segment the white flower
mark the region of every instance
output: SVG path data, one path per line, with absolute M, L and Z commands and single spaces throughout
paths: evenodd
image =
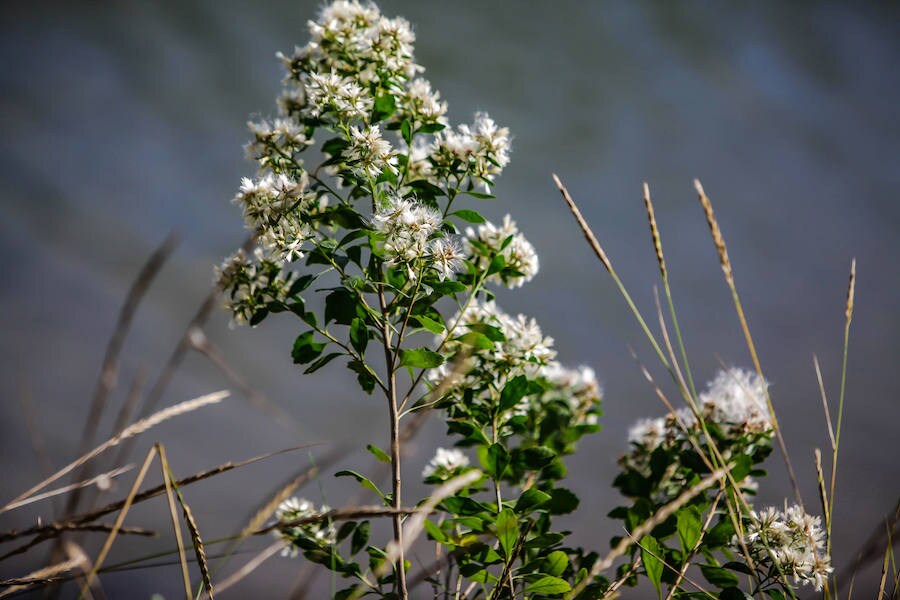
M 438 448 L 435 455 L 424 469 L 421 475 L 426 478 L 433 476 L 449 476 L 457 469 L 465 467 L 469 465 L 469 458 L 459 450 L 455 448 L 450 449 Z
M 753 372 L 738 368 L 731 368 L 719 372 L 699 398 L 704 411 L 714 422 L 726 425 L 738 430 L 762 433 L 769 432 L 773 430 L 766 399 L 768 383 Z
M 305 92 L 307 100 L 306 111 L 311 117 L 321 117 L 327 114 L 334 114 L 339 120 L 346 121 L 357 119 L 366 119 L 372 110 L 373 100 L 369 94 L 357 83 L 349 77 L 344 77 L 332 71 L 325 73 L 311 73 L 305 85 Z
M 660 445 L 665 438 L 666 434 L 666 420 L 663 418 L 645 419 L 640 420 L 630 427 L 628 433 L 628 441 L 633 444 L 639 446 L 646 451 L 651 451 Z
M 586 411 L 598 404 L 602 393 L 600 385 L 593 369 L 587 366 L 581 366 L 576 369 L 567 368 L 554 360 L 542 369 L 540 374 L 556 386 L 558 392 L 563 394 L 579 420 L 595 421 L 587 424 L 594 424 L 596 420 L 596 414 L 587 415 Z
M 821 589 L 832 570 L 829 556 L 825 551 L 825 534 L 821 527 L 819 518 L 810 515 L 797 505 L 793 505 L 780 512 L 775 507 L 768 507 L 759 512 L 751 511 L 743 542 L 747 546 L 752 558 L 763 567 L 775 567 L 771 570 L 793 578 L 794 582 L 812 585 L 817 592 Z M 736 536 L 732 545 L 739 547 Z
M 286 545 L 282 552 L 282 556 L 295 557 L 298 553 L 297 538 L 303 538 L 312 540 L 323 546 L 333 545 L 336 541 L 337 532 L 333 524 L 322 517 L 331 510 L 327 505 L 322 505 L 317 509 L 313 503 L 305 499 L 289 498 L 281 503 L 276 509 L 275 518 L 280 527 L 273 532 L 275 536 L 285 541 Z M 290 522 L 308 518 L 313 520 L 307 523 L 292 523 Z
M 510 288 L 519 287 L 532 279 L 539 272 L 539 259 L 532 244 L 519 232 L 514 221 L 506 214 L 501 225 L 497 226 L 490 222 L 479 225 L 477 231 L 470 227 L 466 231 L 466 250 L 478 267 L 487 268 L 491 254 L 498 254 L 504 258 L 507 267 L 511 272 L 493 274 L 488 281 L 504 282 Z M 469 240 L 480 242 L 485 248 L 480 247 Z
M 400 198 L 392 198 L 388 203 L 374 214 L 372 220 L 375 229 L 385 235 L 384 252 L 389 260 L 396 263 L 403 263 L 409 265 L 411 277 L 415 275 L 411 264 L 426 255 L 430 238 L 438 229 L 442 223 L 441 214 L 436 210 L 408 199 Z
M 379 126 L 375 125 L 369 128 L 358 128 L 351 125 L 350 132 L 350 144 L 344 152 L 344 156 L 355 172 L 362 176 L 374 179 L 386 168 L 396 172 L 390 143 L 382 137 Z
M 431 241 L 428 249 L 433 268 L 438 272 L 439 279 L 443 281 L 445 279 L 452 276 L 460 270 L 463 264 L 463 254 L 459 243 L 452 239 L 443 238 L 439 238 Z
M 447 103 L 440 101 L 440 93 L 432 90 L 430 82 L 422 78 L 417 78 L 408 84 L 402 98 L 401 116 L 408 118 L 415 123 L 427 123 L 440 122 L 447 111 Z

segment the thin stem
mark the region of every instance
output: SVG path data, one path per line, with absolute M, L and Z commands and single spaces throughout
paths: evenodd
M 389 324 L 389 319 L 383 286 L 379 286 L 378 298 L 382 313 L 382 329 L 387 381 L 386 395 L 390 414 L 390 439 L 392 482 L 392 507 L 396 509 L 401 508 L 401 481 L 400 458 L 399 425 L 399 414 L 396 393 L 396 377 L 394 369 L 394 357 L 391 346 L 391 334 Z M 395 572 L 401 600 L 408 600 L 402 534 L 402 515 L 398 514 L 393 515 L 394 542 L 399 550 L 398 560 L 395 565 Z

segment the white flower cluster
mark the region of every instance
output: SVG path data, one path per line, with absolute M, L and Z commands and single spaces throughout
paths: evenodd
M 825 551 L 825 534 L 821 527 L 819 518 L 807 514 L 800 506 L 792 505 L 781 511 L 771 506 L 759 512 L 751 511 L 749 522 L 743 540 L 755 562 L 765 568 L 774 567 L 776 572 L 784 576 L 792 577 L 795 583 L 812 585 L 816 591 L 820 591 L 832 570 L 830 558 Z M 737 538 L 732 543 L 740 550 Z
M 433 91 L 430 82 L 423 78 L 416 78 L 408 86 L 402 95 L 399 110 L 399 117 L 408 119 L 414 127 L 427 123 L 444 123 L 444 116 L 448 108 L 447 103 L 440 100 L 439 92 Z
M 594 370 L 587 366 L 581 366 L 575 369 L 570 369 L 555 361 L 547 364 L 541 371 L 541 375 L 554 385 L 553 396 L 562 395 L 569 405 L 579 424 L 596 425 L 598 421 L 598 415 L 591 410 L 598 406 L 602 395 L 602 390 Z
M 456 471 L 469 465 L 469 459 L 463 452 L 455 448 L 450 449 L 438 448 L 435 455 L 426 466 L 422 473 L 423 478 L 436 477 L 444 479 L 454 475 Z
M 306 218 L 310 213 L 323 208 L 324 197 L 318 199 L 308 192 L 308 178 L 305 172 L 297 181 L 284 174 L 276 175 L 269 173 L 255 180 L 243 178 L 239 193 L 234 197 L 234 202 L 242 205 L 246 222 L 249 228 L 258 233 L 260 244 L 265 248 L 270 259 L 281 262 L 290 262 L 303 257 L 302 246 L 313 234 Z
M 216 281 L 226 292 L 227 296 L 225 306 L 232 314 L 231 326 L 247 324 L 254 314 L 271 302 L 283 302 L 289 294 L 292 274 L 285 274 L 273 260 L 267 256 L 262 248 L 257 248 L 254 253 L 254 260 L 249 260 L 242 249 L 225 260 L 216 271 Z
M 325 519 L 305 523 L 289 525 L 292 521 L 306 518 L 317 519 L 329 512 L 330 508 L 326 505 L 322 505 L 317 509 L 313 503 L 305 499 L 290 498 L 280 503 L 275 512 L 275 518 L 280 527 L 274 531 L 275 536 L 287 543 L 282 551 L 282 556 L 296 557 L 299 551 L 296 539 L 303 538 L 312 541 L 321 546 L 330 546 L 336 542 L 337 533 L 333 524 Z
M 766 391 L 769 384 L 754 372 L 738 368 L 730 368 L 718 372 L 705 391 L 699 395 L 699 407 L 704 419 L 719 426 L 724 433 L 736 438 L 748 433 L 768 435 L 773 431 L 766 403 Z M 691 430 L 699 427 L 695 416 L 689 408 L 685 407 L 663 417 L 640 420 L 629 429 L 627 441 L 648 453 L 664 442 L 674 442 L 686 439 L 684 428 Z
M 406 265 L 410 279 L 416 279 L 418 275 L 418 268 L 427 267 L 434 268 L 438 273 L 440 280 L 451 276 L 461 268 L 463 256 L 460 245 L 450 238 L 435 237 L 439 232 L 443 220 L 439 211 L 409 199 L 395 197 L 373 215 L 372 222 L 375 230 L 384 235 L 383 252 L 390 263 Z
M 502 256 L 505 262 L 505 269 L 492 275 L 488 280 L 505 283 L 510 288 L 519 287 L 533 278 L 539 272 L 539 259 L 533 246 L 518 230 L 515 222 L 507 213 L 499 227 L 489 222 L 479 225 L 477 229 L 467 228 L 466 251 L 475 265 L 486 270 L 490 265 L 493 256 Z
M 436 134 L 434 144 L 431 150 L 431 160 L 436 174 L 444 176 L 469 176 L 471 180 L 489 190 L 495 176 L 499 174 L 509 162 L 510 140 L 508 128 L 500 127 L 485 113 L 481 112 L 475 114 L 475 122 L 471 125 L 460 125 L 454 130 L 449 128 Z
M 766 398 L 768 383 L 754 372 L 742 369 L 733 368 L 718 373 L 714 380 L 708 384 L 707 391 L 700 395 L 700 402 L 712 421 L 729 427 L 737 433 L 746 431 L 758 433 L 769 432 L 773 429 Z
M 386 169 L 396 173 L 395 160 L 390 143 L 382 137 L 379 126 L 375 125 L 368 128 L 358 128 L 351 125 L 350 132 L 350 144 L 344 153 L 348 165 L 361 177 L 375 179 Z
M 305 129 L 293 118 L 286 117 L 247 123 L 247 125 L 254 137 L 245 147 L 246 154 L 249 159 L 258 161 L 262 168 L 269 167 L 279 171 L 290 167 L 290 162 L 294 161 L 299 164 L 300 160 L 296 155 L 312 144 L 314 140 L 307 137 Z

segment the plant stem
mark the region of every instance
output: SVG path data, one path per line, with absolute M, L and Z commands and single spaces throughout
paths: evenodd
M 396 395 L 396 380 L 394 368 L 394 358 L 391 347 L 391 336 L 388 315 L 383 286 L 380 285 L 378 293 L 379 304 L 382 312 L 382 329 L 385 358 L 387 385 L 386 393 L 390 416 L 390 440 L 392 483 L 392 507 L 396 509 L 401 508 L 401 482 L 400 459 L 399 424 L 399 414 Z M 402 537 L 402 515 L 398 514 L 393 515 L 394 542 L 399 550 L 398 560 L 395 566 L 396 580 L 401 600 L 408 600 Z

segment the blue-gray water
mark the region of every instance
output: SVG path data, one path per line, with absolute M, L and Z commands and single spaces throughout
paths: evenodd
M 552 171 L 565 180 L 642 310 L 652 315 L 656 268 L 640 198 L 641 181 L 651 184 L 681 320 L 697 379 L 709 380 L 720 363 L 751 365 L 691 181 L 700 178 L 716 206 L 749 320 L 807 503 L 817 507 L 812 449 L 829 447 L 812 360 L 818 354 L 831 404 L 838 397 L 844 304 L 850 257 L 858 260 L 857 302 L 852 331 L 835 516 L 835 564 L 843 567 L 900 494 L 898 350 L 900 346 L 900 68 L 900 12 L 893 3 L 600 3 L 466 2 L 383 2 L 384 13 L 405 15 L 417 27 L 417 58 L 450 106 L 453 122 L 467 122 L 475 110 L 486 110 L 515 134 L 513 160 L 496 187 L 499 200 L 477 207 L 495 219 L 510 211 L 541 254 L 542 272 L 529 286 L 499 296 L 505 309 L 533 315 L 556 340 L 563 361 L 594 366 L 605 386 L 605 430 L 582 445 L 569 482 L 583 498 L 576 540 L 603 550 L 615 526 L 603 516 L 619 501 L 609 485 L 631 421 L 664 411 L 630 357 L 629 345 L 649 364 L 654 357 L 612 283 L 586 245 L 550 181 Z M 241 178 L 254 170 L 242 157 L 248 116 L 271 113 L 281 74 L 273 53 L 304 43 L 315 2 L 5 3 L 0 10 L 0 253 L 0 400 L 0 498 L 12 497 L 41 478 L 20 405 L 28 396 L 55 467 L 73 459 L 107 338 L 131 280 L 153 248 L 174 228 L 183 241 L 142 305 L 125 349 L 114 410 L 140 368 L 153 379 L 211 282 L 211 269 L 243 239 L 241 216 L 229 202 Z M 294 325 L 271 321 L 256 329 L 227 330 L 225 314 L 216 314 L 208 332 L 238 371 L 299 421 L 300 433 L 280 427 L 238 397 L 159 427 L 137 444 L 142 454 L 154 440 L 164 441 L 177 474 L 308 441 L 382 442 L 388 429 L 381 402 L 359 395 L 339 365 L 302 378 L 287 356 Z M 229 534 L 268 492 L 308 460 L 303 453 L 282 457 L 196 485 L 186 491 L 206 538 Z M 179 580 L 172 567 L 104 577 L 110 597 L 147 597 L 155 590 L 175 598 Z M 275 558 L 224 597 L 286 597 L 299 564 Z M 191 356 L 168 391 L 166 404 L 228 386 L 220 374 L 199 356 Z M 161 538 L 123 546 L 116 560 L 171 547 L 162 501 L 137 511 L 133 522 L 161 529 Z M 773 458 L 758 502 L 780 504 L 790 494 L 779 458 Z M 0 530 L 52 516 L 51 502 L 0 517 Z M 415 475 L 441 438 L 437 425 L 418 438 L 419 454 L 408 462 L 407 473 Z M 0 578 L 21 575 L 38 566 L 39 553 L 0 564 Z M 336 506 L 353 490 L 323 477 L 328 502 Z

